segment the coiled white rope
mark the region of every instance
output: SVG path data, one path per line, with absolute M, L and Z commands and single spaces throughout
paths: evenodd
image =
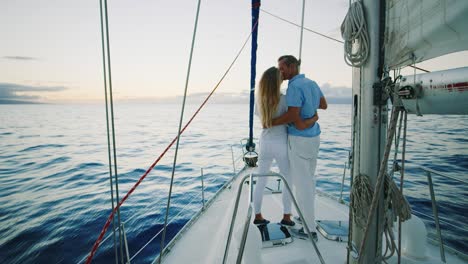
M 353 180 L 351 192 L 352 192 L 352 199 L 353 199 L 351 208 L 353 217 L 356 224 L 359 228 L 364 229 L 366 222 L 368 211 L 370 207 L 372 200 L 373 192 L 369 178 L 369 176 L 362 174 L 358 174 Z
M 355 221 L 359 227 L 364 228 L 366 224 L 367 214 L 368 216 L 368 210 L 364 210 L 370 207 L 374 193 L 367 175 L 358 174 L 355 179 L 354 186 L 352 190 L 354 202 L 352 208 Z M 385 177 L 384 181 L 386 193 L 386 197 L 385 201 L 386 205 L 390 205 L 393 210 L 394 214 L 398 216 L 403 222 L 411 217 L 411 208 L 406 198 L 401 193 L 393 179 L 387 174 Z
M 393 179 L 388 175 L 387 175 L 384 183 L 387 194 L 386 197 L 386 204 L 391 204 L 392 209 L 395 215 L 403 222 L 411 218 L 411 208 L 405 196 L 403 195 Z
M 362 263 L 364 252 L 364 246 L 367 239 L 372 217 L 375 213 L 378 201 L 382 194 L 382 184 L 384 184 L 385 196 L 385 208 L 390 208 L 390 203 L 394 214 L 398 216 L 401 222 L 411 218 L 411 209 L 408 202 L 391 177 L 386 171 L 389 156 L 393 139 L 396 133 L 396 128 L 399 114 L 403 111 L 398 107 L 393 106 L 390 122 L 387 133 L 387 143 L 385 147 L 383 158 L 380 166 L 376 184 L 372 190 L 368 176 L 362 174 L 358 175 L 353 183 L 353 187 L 352 191 L 353 199 L 352 207 L 354 219 L 357 226 L 364 230 L 364 235 L 359 248 L 359 252 L 358 263 Z M 390 223 L 385 223 L 386 235 L 391 237 L 385 239 L 393 239 Z M 396 246 L 392 243 L 389 248 L 391 250 L 390 257 L 395 250 Z M 387 222 L 392 221 L 392 217 L 387 216 Z M 387 254 L 387 248 L 385 254 Z
M 341 28 L 341 33 L 345 43 L 344 42 L 345 62 L 350 66 L 355 67 L 359 67 L 363 65 L 366 61 L 369 56 L 369 38 L 363 9 L 362 4 L 360 0 L 359 0 L 352 3 L 345 18 L 342 23 Z

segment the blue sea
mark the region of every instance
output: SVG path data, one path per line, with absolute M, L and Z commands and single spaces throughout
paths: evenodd
M 80 263 L 88 255 L 111 211 L 111 206 L 105 113 L 105 106 L 100 104 L 45 105 L 0 105 L 0 263 Z M 237 158 L 241 153 L 240 140 L 248 136 L 248 104 L 208 104 L 193 121 L 181 138 L 175 174 L 175 181 L 169 217 L 168 241 L 201 207 L 201 169 L 204 175 L 205 199 L 209 199 L 233 174 L 231 147 Z M 443 172 L 466 181 L 468 168 L 468 118 L 464 116 L 409 116 L 405 192 L 415 214 L 423 219 L 432 237 L 436 234 L 426 175 L 418 166 L 423 166 Z M 123 197 L 163 151 L 177 133 L 181 106 L 173 104 L 150 104 L 116 103 L 114 107 L 115 115 L 115 131 L 119 186 L 119 198 Z M 172 147 L 121 208 L 120 216 L 125 227 L 132 263 L 150 263 L 159 252 L 160 235 L 156 236 L 163 226 L 174 152 Z M 317 170 L 318 189 L 336 197 L 340 195 L 341 178 L 351 145 L 351 105 L 330 105 L 328 110 L 320 112 L 320 122 L 322 130 L 321 145 Z M 439 209 L 444 243 L 468 255 L 468 186 L 433 174 L 434 187 Z M 94 263 L 115 263 L 112 233 L 110 227 L 94 259 Z M 198 105 L 187 105 L 184 120 L 188 120 Z M 349 171 L 346 171 L 345 198 L 349 197 Z M 255 136 L 259 136 L 259 124 L 255 123 Z M 237 170 L 242 165 L 238 161 Z

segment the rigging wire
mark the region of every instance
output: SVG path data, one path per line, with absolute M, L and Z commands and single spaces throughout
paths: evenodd
M 386 191 L 386 197 L 385 202 L 387 209 L 391 203 L 393 211 L 401 221 L 405 221 L 411 217 L 411 209 L 409 204 L 405 197 L 402 194 L 402 190 L 398 188 L 396 184 L 386 171 L 391 148 L 394 137 L 400 135 L 395 135 L 399 114 L 404 115 L 406 112 L 401 107 L 393 105 L 392 112 L 387 133 L 387 143 L 384 150 L 383 159 L 381 162 L 377 179 L 372 197 L 372 202 L 369 210 L 366 210 L 367 214 L 367 219 L 365 227 L 363 228 L 364 234 L 359 249 L 358 263 L 362 263 L 365 243 L 368 237 L 371 220 L 377 208 L 377 202 L 382 193 L 382 185 L 383 183 Z M 387 249 L 384 253 L 384 260 L 390 257 L 394 253 L 396 246 L 395 247 L 393 232 L 390 227 L 391 222 L 386 222 L 385 225 L 384 230 L 389 236 L 391 242 L 390 249 L 391 249 L 390 256 L 385 256 Z M 403 161 L 404 163 L 405 145 L 406 136 L 405 129 L 403 137 Z M 392 217 L 387 216 L 385 221 L 392 221 Z M 401 178 L 400 184 L 402 187 L 403 178 Z M 395 147 L 395 152 L 397 152 L 398 144 Z M 404 125 L 406 126 L 406 116 Z M 390 247 L 387 243 L 387 248 Z
M 394 172 L 398 170 L 397 156 L 399 151 L 399 144 L 401 136 L 401 131 L 403 118 L 404 114 L 402 114 L 399 119 L 398 132 L 395 138 L 394 144 L 395 146 L 393 161 L 392 170 L 391 169 L 391 174 L 392 180 L 394 177 Z M 384 259 L 388 259 L 389 258 L 394 254 L 395 246 L 394 240 L 391 241 L 392 248 L 392 252 L 389 256 L 384 258 Z M 399 251 L 400 244 L 399 244 L 397 249 L 398 259 L 398 263 L 400 263 L 400 249 Z M 398 239 L 400 242 L 400 233 L 398 233 Z M 389 244 L 387 240 L 386 246 L 387 244 L 387 249 Z M 394 96 L 396 96 L 396 92 L 394 90 Z
M 172 146 L 177 139 L 177 135 L 168 145 L 160 155 L 145 172 L 128 192 L 120 201 L 117 206 L 113 209 L 108 218 L 98 238 L 95 242 L 89 256 L 88 257 L 86 263 L 90 263 L 100 244 L 116 212 L 121 206 L 129 197 L 141 183 Z M 250 33 L 240 49 L 231 63 L 225 72 L 210 93 L 199 107 L 192 116 L 181 131 L 180 134 L 182 134 L 185 130 L 191 123 L 208 101 L 214 93 L 219 87 L 232 68 L 247 44 L 249 40 L 252 35 L 252 31 Z
M 138 214 L 134 214 L 128 218 L 127 217 L 125 221 L 122 221 L 122 226 L 132 221 L 135 217 L 139 216 Z M 211 179 L 206 182 L 205 181 L 205 186 L 207 186 L 211 184 L 215 184 L 215 179 Z M 201 195 L 200 193 L 191 196 L 189 204 L 191 204 L 197 196 Z M 101 243 L 105 243 L 112 235 L 113 234 L 109 234 L 108 236 L 101 241 Z M 163 201 L 164 197 L 161 197 L 161 198 L 155 201 L 154 204 L 158 204 Z M 172 217 L 169 223 L 172 223 L 175 218 L 181 214 L 179 212 L 177 215 Z M 148 208 L 152 206 L 153 205 L 149 204 L 141 209 L 143 211 Z M 85 256 L 77 263 L 81 263 L 86 260 L 87 256 Z M 183 211 L 186 210 L 188 206 L 184 206 L 181 210 L 181 212 L 185 212 Z M 129 259 L 132 260 L 136 257 L 136 253 Z M 162 229 L 160 229 L 157 234 L 158 236 L 162 230 Z M 155 238 L 151 239 L 154 240 L 154 239 Z
M 301 25 L 295 23 L 285 19 L 272 13 L 265 10 L 265 9 L 261 9 L 259 10 L 267 14 L 292 25 L 299 27 L 301 27 Z M 321 33 L 314 30 L 310 29 L 306 27 L 303 27 L 304 29 L 305 30 L 323 37 L 334 41 L 340 43 L 344 43 L 343 41 L 339 40 Z
M 403 191 L 405 164 L 406 143 L 407 135 L 407 112 L 405 111 L 403 112 L 404 120 L 403 143 L 402 158 L 402 163 L 400 177 L 400 190 L 402 197 L 403 195 Z M 401 231 L 402 233 L 401 226 L 402 220 L 400 216 L 398 219 L 399 226 L 398 224 L 398 263 L 401 263 Z
M 185 206 L 181 208 L 178 214 L 172 217 L 168 223 L 169 225 L 183 213 L 187 211 L 186 210 L 195 200 L 195 199 L 203 194 L 203 190 L 201 193 L 197 193 L 191 196 L 189 201 Z M 131 258 L 130 256 L 130 261 L 131 261 L 145 249 L 163 230 L 164 229 L 160 229 L 153 237 L 148 240 L 146 244 L 141 247 Z M 214 183 L 216 179 L 217 178 L 212 178 L 208 183 Z M 162 252 L 160 252 L 160 257 L 162 254 Z
M 376 184 L 375 182 L 374 192 L 372 196 L 372 201 L 368 212 L 366 224 L 364 230 L 363 237 L 359 248 L 359 252 L 358 263 L 362 263 L 363 259 L 362 258 L 364 251 L 366 241 L 368 237 L 370 227 L 372 218 L 376 211 L 378 199 L 380 198 L 382 189 L 382 185 L 385 181 L 386 175 L 386 169 L 391 147 L 395 133 L 396 126 L 396 122 L 398 118 L 399 113 L 399 109 L 393 105 L 390 121 L 390 126 L 388 130 L 387 139 L 387 143 L 385 147 L 378 174 Z
M 305 5 L 305 0 L 303 0 L 302 11 L 301 25 L 300 38 L 299 54 L 298 59 L 299 59 L 299 63 L 298 67 L 300 68 L 300 65 L 302 53 L 303 35 L 304 27 L 304 23 Z M 299 72 L 301 71 L 298 68 Z
M 172 192 L 175 173 L 175 168 L 176 166 L 179 147 L 180 138 L 182 126 L 185 107 L 188 87 L 192 62 L 194 47 L 195 42 L 199 16 L 201 0 L 198 0 L 195 22 L 193 33 L 192 41 L 187 72 L 182 105 L 177 136 L 177 140 L 176 144 L 171 177 L 169 190 L 166 210 L 165 217 L 164 227 L 162 235 L 160 248 L 161 252 L 164 248 L 167 229 L 168 218 L 171 199 Z M 159 264 L 161 264 L 161 258 L 159 258 Z
M 105 97 L 106 117 L 106 121 L 108 153 L 109 175 L 111 191 L 111 201 L 112 211 L 115 208 L 114 199 L 113 177 L 115 177 L 116 195 L 116 201 L 119 201 L 118 179 L 117 168 L 115 133 L 113 109 L 112 84 L 111 71 L 110 46 L 109 43 L 109 33 L 107 9 L 107 0 L 100 0 L 100 14 L 101 36 L 102 55 L 103 63 L 103 74 Z M 120 214 L 120 210 L 117 210 L 118 218 L 120 254 L 121 259 L 123 259 L 122 237 L 122 233 L 120 229 L 121 221 Z M 117 245 L 115 233 L 116 229 L 115 219 L 112 219 L 113 229 L 114 252 L 116 261 L 118 261 Z M 113 173 L 112 166 L 112 154 L 113 152 L 115 174 Z M 111 127 L 110 129 L 109 110 L 111 113 Z M 109 80 L 109 92 L 107 88 L 107 77 Z M 112 148 L 111 145 L 111 140 L 110 135 L 112 132 Z M 106 62 L 108 67 L 106 69 Z M 106 54 L 107 56 L 107 63 L 106 60 Z
M 317 35 L 328 39 L 339 43 L 344 44 L 345 42 L 329 36 L 314 30 L 310 29 L 306 27 L 303 27 L 303 29 L 309 32 L 313 33 Z M 260 9 L 260 11 L 278 19 L 289 24 L 299 27 L 301 27 L 301 25 L 295 23 L 283 18 L 268 11 L 264 9 Z M 431 72 L 431 71 L 418 67 L 414 65 L 409 65 L 407 66 L 427 73 Z
M 181 208 L 178 214 L 174 216 L 170 219 L 169 224 L 173 222 L 180 215 L 185 212 L 189 205 L 190 205 L 196 200 L 194 199 L 202 194 L 200 193 L 191 196 L 188 204 Z M 153 237 L 130 258 L 130 262 L 131 261 L 149 244 L 162 232 L 161 228 Z M 134 214 L 129 218 L 124 221 L 123 224 L 125 224 L 129 222 L 138 215 Z M 103 243 L 109 239 L 111 235 L 110 235 L 103 239 L 101 243 Z M 157 204 L 163 200 L 163 197 L 155 202 L 155 204 Z M 86 255 L 85 257 L 78 262 L 78 263 L 82 263 L 85 259 L 86 261 Z M 212 180 L 207 183 L 214 183 L 216 179 L 210 179 Z M 151 206 L 149 205 L 142 209 L 146 209 Z
M 177 138 L 181 135 L 213 94 L 227 75 L 241 53 L 248 41 L 252 34 L 252 31 L 249 36 L 231 64 L 226 71 L 220 80 L 216 85 L 212 91 L 198 109 L 189 121 L 179 133 L 177 137 L 170 143 L 159 157 L 155 161 L 145 173 L 126 195 L 112 211 L 102 231 L 100 236 L 94 245 L 91 253 L 88 257 L 87 263 L 90 262 L 102 238 L 110 224 L 110 220 L 114 221 L 113 217 L 116 212 L 118 213 L 120 219 L 120 207 L 133 192 L 135 189 L 149 173 L 155 166 L 168 150 L 174 143 Z M 304 27 L 304 29 L 308 31 L 337 42 L 344 43 L 341 41 Z M 267 11 L 260 9 L 263 12 L 296 26 L 300 26 L 296 24 L 279 17 Z M 113 115 L 112 92 L 111 84 L 110 82 L 110 89 L 112 123 L 112 127 L 114 130 Z M 115 133 L 113 133 L 114 149 L 115 170 L 117 170 L 116 158 L 115 151 Z M 109 76 L 110 74 L 110 51 L 108 49 L 109 72 Z M 422 71 L 429 72 L 429 71 L 413 66 L 409 65 L 409 66 Z M 106 116 L 108 115 L 107 110 L 107 99 L 106 102 Z M 258 20 L 253 28 L 254 30 L 257 26 Z M 107 15 L 107 3 L 106 5 L 106 17 Z M 109 46 L 109 40 L 107 37 L 107 43 Z M 106 21 L 107 30 L 108 30 L 107 19 Z M 117 201 L 118 199 L 118 189 L 117 191 Z M 111 179 L 111 185 L 112 183 L 112 177 Z M 107 91 L 106 96 L 107 98 Z
M 113 178 L 112 164 L 111 151 L 110 139 L 109 116 L 108 98 L 107 87 L 107 77 L 106 75 L 107 71 L 106 64 L 105 47 L 104 28 L 103 24 L 102 7 L 102 0 L 100 0 L 100 10 L 101 32 L 101 43 L 102 49 L 103 69 L 104 77 L 103 79 L 104 83 L 105 101 L 106 123 L 108 156 L 109 171 L 109 175 L 111 195 L 111 201 L 112 211 L 115 207 L 114 202 Z M 113 236 L 115 256 L 115 259 L 117 259 L 117 254 L 116 241 L 115 232 L 116 228 L 115 223 L 115 219 L 112 220 L 113 230 L 112 234 Z

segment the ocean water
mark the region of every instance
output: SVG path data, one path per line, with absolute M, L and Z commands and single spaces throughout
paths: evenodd
M 91 105 L 0 105 L 0 263 L 79 263 L 88 255 L 111 211 L 110 190 L 104 105 Z M 209 199 L 233 175 L 231 145 L 236 157 L 241 153 L 239 146 L 240 140 L 248 136 L 248 104 L 207 104 L 182 136 L 177 161 L 174 187 L 169 218 L 168 240 L 202 207 L 200 170 L 204 173 L 205 199 Z M 415 214 L 424 220 L 430 233 L 434 236 L 434 223 L 426 174 L 416 166 L 425 166 L 466 180 L 468 168 L 468 118 L 463 116 L 409 116 L 405 192 Z M 116 147 L 119 183 L 119 197 L 122 198 L 176 135 L 181 106 L 168 104 L 117 104 L 115 108 Z M 150 263 L 158 253 L 160 241 L 159 233 L 163 225 L 174 152 L 173 147 L 162 159 L 122 207 L 120 217 L 125 226 L 132 263 Z M 322 128 L 321 145 L 317 170 L 319 190 L 338 197 L 340 193 L 341 179 L 350 148 L 351 128 L 351 105 L 330 105 L 329 109 L 320 113 L 320 123 Z M 444 243 L 468 255 L 468 186 L 433 174 L 434 187 L 439 209 Z M 114 252 L 110 228 L 94 259 L 94 263 L 114 263 Z M 345 200 L 349 195 L 349 171 L 347 171 L 344 192 Z M 196 105 L 187 105 L 185 120 L 194 112 Z M 255 135 L 259 134 L 259 125 L 255 122 Z

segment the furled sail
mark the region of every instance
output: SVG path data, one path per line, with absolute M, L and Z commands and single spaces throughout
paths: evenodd
M 447 54 L 468 49 L 468 0 L 388 0 L 386 6 L 385 58 L 385 64 L 389 69 L 393 69 L 405 66 Z
M 460 68 L 408 76 L 403 77 L 399 85 L 398 92 L 404 106 L 405 110 L 409 113 L 421 115 L 426 114 L 453 114 L 468 115 L 468 67 Z

